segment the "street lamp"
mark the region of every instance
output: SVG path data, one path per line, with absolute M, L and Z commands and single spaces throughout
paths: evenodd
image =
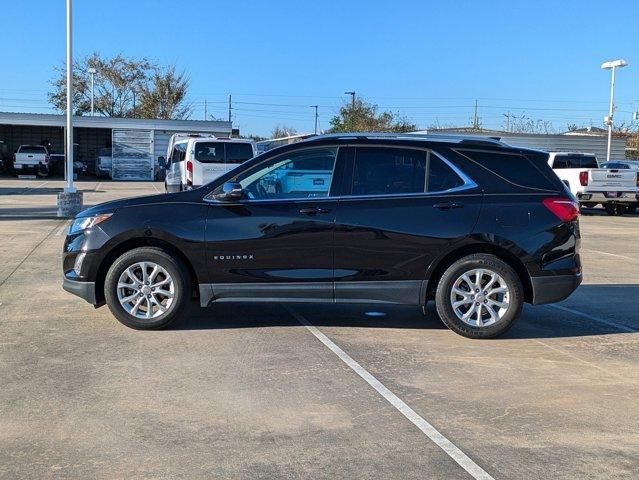
M 347 94 L 345 95 L 350 95 L 351 97 L 351 103 L 353 110 L 355 106 L 355 98 L 356 92 L 354 91 L 348 91 L 343 93 Z
M 94 77 L 98 70 L 92 67 L 88 69 L 88 73 L 90 74 L 91 78 L 91 116 L 95 115 L 94 114 Z
M 611 78 L 610 97 L 609 112 L 608 116 L 604 118 L 604 122 L 608 127 L 607 153 L 606 157 L 606 161 L 610 161 L 611 151 L 612 132 L 614 109 L 614 97 L 615 75 L 617 68 L 622 68 L 628 65 L 626 61 L 622 59 L 612 61 L 604 62 L 601 66 L 602 69 L 607 70 L 611 70 Z

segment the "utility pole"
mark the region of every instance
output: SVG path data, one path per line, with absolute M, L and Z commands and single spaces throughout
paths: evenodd
M 354 91 L 348 91 L 344 93 L 351 96 L 351 106 L 353 110 L 355 107 L 355 98 L 356 92 Z
M 510 132 L 510 119 L 511 115 L 509 111 L 508 113 L 502 115 L 506 118 L 506 131 L 509 132 Z
M 315 120 L 314 131 L 315 135 L 317 135 L 318 129 L 318 117 L 319 119 L 318 112 L 318 105 L 311 105 L 310 107 L 315 109 Z
M 88 73 L 90 74 L 91 78 L 91 116 L 94 116 L 94 77 L 98 70 L 92 67 L 88 69 Z
M 207 101 L 205 98 L 204 103 L 204 120 L 206 121 L 208 117 L 207 112 Z
M 479 126 L 478 109 L 478 102 L 476 98 L 474 106 L 474 108 L 473 129 L 475 130 L 479 130 Z
M 622 68 L 627 66 L 627 62 L 622 59 L 606 62 L 601 65 L 601 68 L 607 70 L 611 70 L 610 98 L 609 109 L 609 114 L 604 119 L 604 124 L 607 124 L 608 129 L 606 161 L 610 161 L 611 153 L 613 118 L 615 109 L 614 100 L 615 76 L 617 68 Z
M 136 118 L 136 92 L 135 87 L 132 91 L 133 97 L 133 118 Z
M 229 94 L 228 103 L 228 122 L 232 122 L 232 96 L 233 95 Z

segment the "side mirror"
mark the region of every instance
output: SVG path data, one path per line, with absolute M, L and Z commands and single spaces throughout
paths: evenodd
M 222 192 L 216 195 L 215 198 L 222 201 L 236 201 L 241 200 L 245 197 L 243 189 L 240 183 L 236 182 L 225 182 L 222 187 Z
M 159 157 L 158 158 L 158 164 L 160 168 L 166 168 L 166 161 L 165 157 L 161 156 Z

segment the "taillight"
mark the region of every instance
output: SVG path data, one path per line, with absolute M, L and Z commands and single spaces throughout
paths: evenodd
M 44 159 L 44 163 L 47 164 L 48 164 L 50 160 L 50 156 L 49 155 L 45 155 Z
M 636 182 L 636 186 L 639 187 L 639 170 L 637 173 Z
M 583 171 L 579 173 L 579 178 L 581 186 L 587 186 L 588 184 L 588 171 Z
M 576 219 L 579 215 L 578 205 L 576 201 L 563 197 L 549 197 L 542 201 L 545 207 L 547 208 L 563 222 L 570 222 Z
M 188 187 L 193 185 L 193 164 L 190 160 L 186 160 L 186 177 Z

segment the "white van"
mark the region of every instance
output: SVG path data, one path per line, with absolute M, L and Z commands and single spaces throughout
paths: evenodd
M 182 134 L 174 134 L 169 143 L 165 165 L 166 170 L 165 185 L 166 192 L 175 192 L 199 187 L 206 184 L 240 164 L 256 155 L 256 146 L 253 141 L 244 139 L 218 138 L 212 135 Z

